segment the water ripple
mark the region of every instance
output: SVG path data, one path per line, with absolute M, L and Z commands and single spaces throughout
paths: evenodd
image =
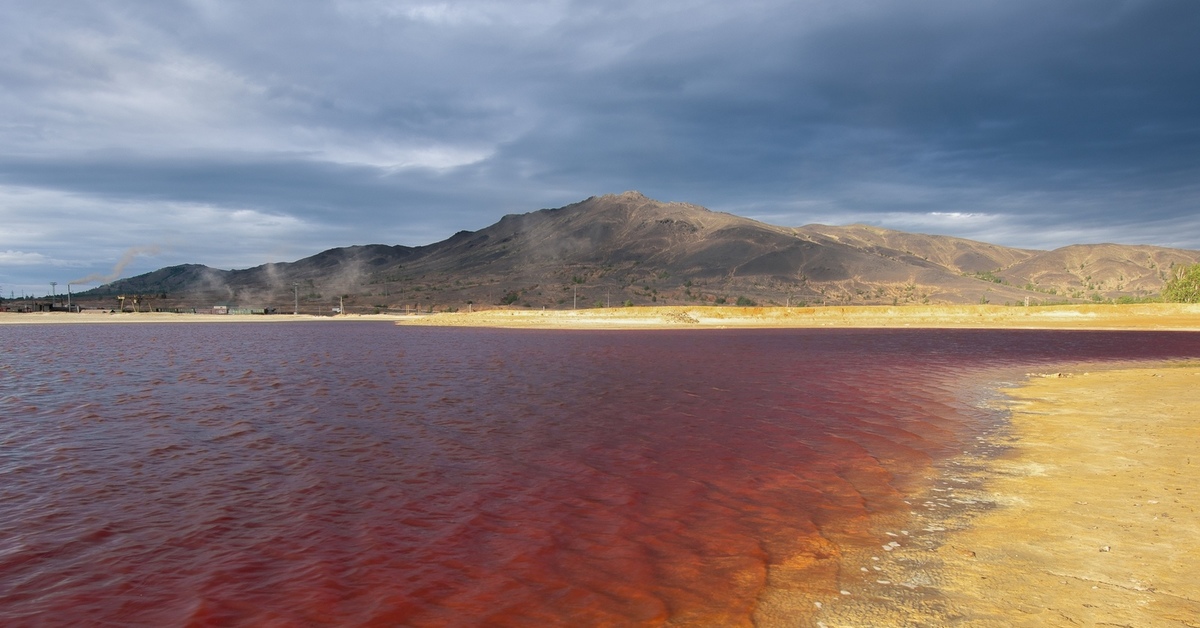
M 969 445 L 976 434 L 1003 419 L 984 404 L 996 379 L 1045 363 L 1197 356 L 1200 334 L 869 330 L 566 332 L 411 329 L 382 325 L 232 325 L 23 326 L 4 329 L 7 348 L 0 363 L 0 621 L 6 625 L 607 625 L 749 625 L 764 586 L 783 586 L 821 596 L 835 585 L 838 556 L 851 544 L 872 544 L 871 517 L 904 510 L 903 497 L 923 480 L 930 464 Z

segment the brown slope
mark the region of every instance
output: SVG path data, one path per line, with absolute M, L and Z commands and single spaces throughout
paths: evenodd
M 762 303 L 784 303 L 790 300 L 844 303 L 953 302 L 1024 298 L 1021 290 L 962 277 L 957 267 L 949 268 L 925 258 L 857 239 L 847 243 L 812 227 L 808 231 L 778 227 L 684 203 L 661 203 L 634 192 L 592 198 L 561 208 L 508 216 L 479 232 L 461 232 L 447 241 L 416 250 L 412 260 L 380 275 L 388 293 L 417 298 L 415 303 L 436 302 L 439 297 L 487 303 L 516 295 L 517 303 L 533 306 L 559 306 L 585 287 L 587 303 L 602 292 L 606 302 L 706 302 L 743 297 Z M 1003 248 L 974 242 L 977 248 L 1006 261 L 1023 257 L 1023 252 L 1003 253 Z M 961 248 L 959 259 L 969 252 L 966 240 L 945 249 Z
M 1090 298 L 1092 294 L 1109 299 L 1124 296 L 1140 297 L 1159 293 L 1175 267 L 1200 263 L 1200 252 L 1142 245 L 1095 244 L 1091 245 L 1074 245 L 1038 254 L 995 273 L 1012 284 L 1079 298 Z
M 309 300 L 359 292 L 370 275 L 411 256 L 413 251 L 411 247 L 380 245 L 361 245 L 330 249 L 295 262 L 271 263 L 247 269 L 224 270 L 193 264 L 168 267 L 134 277 L 123 279 L 80 293 L 79 297 L 85 303 L 107 307 L 116 306 L 115 296 L 154 295 L 153 307 L 168 309 L 176 307 L 205 307 L 242 304 L 246 307 L 283 306 L 293 302 L 297 294 Z
M 498 223 L 476 232 L 461 232 L 446 241 L 417 249 L 421 259 L 413 262 L 413 267 L 433 271 L 473 271 L 485 269 L 490 273 L 520 274 L 528 268 L 557 264 L 612 264 L 636 261 L 648 264 L 665 262 L 662 252 L 676 249 L 681 243 L 703 238 L 718 229 L 744 219 L 681 203 L 663 203 L 651 200 L 634 191 L 622 194 L 594 197 L 565 207 L 503 217 Z
M 807 236 L 823 236 L 838 242 L 885 255 L 900 257 L 917 257 L 959 274 L 969 274 L 1006 268 L 1043 252 L 1012 248 L 954 237 L 909 233 L 860 224 L 841 227 L 814 224 L 801 227 L 796 231 Z

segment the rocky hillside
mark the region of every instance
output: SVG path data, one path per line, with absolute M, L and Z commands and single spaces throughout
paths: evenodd
M 1005 247 L 951 237 L 913 234 L 859 225 L 840 227 L 812 225 L 797 228 L 774 226 L 688 204 L 658 202 L 635 192 L 591 198 L 565 207 L 507 216 L 485 229 L 461 232 L 444 241 L 421 247 L 370 245 L 332 249 L 295 262 L 270 264 L 245 270 L 220 270 L 194 265 L 171 267 L 109 284 L 78 296 L 104 303 L 117 295 L 142 295 L 147 307 L 203 307 L 219 304 L 290 311 L 297 297 L 305 311 L 325 311 L 341 302 L 357 311 L 419 309 L 423 311 L 505 306 L 558 308 L 660 304 L 803 304 L 1012 303 L 1140 297 L 1157 293 L 1174 266 L 1200 261 L 1200 252 L 1144 246 L 1079 245 L 1048 252 Z

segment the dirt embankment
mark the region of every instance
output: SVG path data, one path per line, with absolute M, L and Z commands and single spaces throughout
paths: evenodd
M 857 327 L 972 328 L 1101 329 L 1165 329 L 1200 330 L 1200 305 L 1178 304 L 1139 304 L 1135 305 L 1083 305 L 1028 307 L 990 306 L 877 306 L 794 308 L 776 307 L 637 307 L 577 310 L 492 310 L 470 313 L 451 313 L 399 318 L 396 324 L 419 325 L 581 329 L 586 328 L 634 329 L 691 327 L 752 328 Z
M 114 313 L 98 310 L 86 310 L 80 313 L 52 312 L 17 313 L 8 312 L 0 313 L 0 325 L 11 324 L 92 324 L 183 323 L 255 323 L 365 321 L 394 321 L 403 319 L 403 315 L 344 315 L 340 316 L 284 315 L 231 315 L 156 313 Z
M 939 328 L 1130 329 L 1159 329 L 1200 330 L 1200 305 L 1178 304 L 1140 304 L 1136 305 L 1081 305 L 1018 307 L 988 305 L 797 307 L 686 307 L 672 306 L 604 308 L 573 310 L 537 310 L 521 309 L 412 315 L 396 314 L 320 316 L 298 315 L 220 315 L 152 313 L 110 313 L 98 310 L 81 313 L 0 313 L 0 324 L 185 322 L 210 323 L 224 322 L 367 321 L 393 321 L 402 325 L 576 329 L 725 328 L 890 327 Z

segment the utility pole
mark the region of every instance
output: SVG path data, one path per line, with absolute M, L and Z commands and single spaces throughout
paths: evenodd
M 298 314 L 298 282 L 293 282 L 294 294 L 294 316 Z
M 54 304 L 56 300 L 56 292 L 55 287 L 56 289 L 57 282 L 51 280 L 50 284 L 52 287 L 52 296 L 51 309 L 53 309 Z
M 577 286 L 573 286 L 573 310 L 578 308 L 577 307 Z

